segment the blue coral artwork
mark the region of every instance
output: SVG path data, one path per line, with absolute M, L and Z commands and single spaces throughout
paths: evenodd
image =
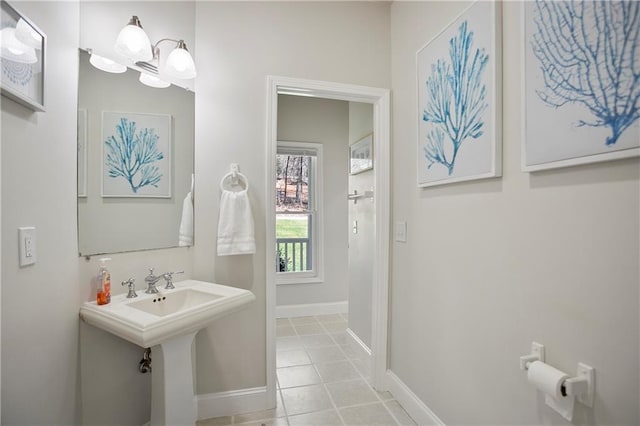
M 537 0 L 524 3 L 524 65 L 524 127 L 522 168 L 527 172 L 630 157 L 640 155 L 640 1 L 559 1 Z
M 479 1 L 473 4 L 420 50 L 416 54 L 418 89 L 418 186 L 423 187 L 500 176 L 501 172 L 501 145 L 500 130 L 501 126 L 500 35 L 500 14 L 499 3 Z
M 154 114 L 107 112 L 102 114 L 102 149 L 103 153 L 102 168 L 102 197 L 144 197 L 167 198 L 171 197 L 171 116 Z

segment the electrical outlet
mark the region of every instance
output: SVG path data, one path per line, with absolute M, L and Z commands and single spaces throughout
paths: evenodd
M 19 262 L 20 266 L 25 266 L 33 264 L 36 262 L 36 227 L 18 227 L 19 239 Z

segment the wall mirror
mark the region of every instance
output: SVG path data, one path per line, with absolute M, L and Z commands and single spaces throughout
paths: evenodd
M 110 73 L 99 70 L 90 64 L 88 51 L 79 50 L 78 131 L 78 223 L 79 255 L 84 256 L 99 254 L 166 248 L 193 244 L 180 238 L 180 230 L 183 214 L 193 222 L 192 210 L 188 212 L 193 186 L 194 152 L 194 108 L 195 94 L 181 87 L 151 88 L 139 82 L 140 71 L 129 68 L 123 73 Z

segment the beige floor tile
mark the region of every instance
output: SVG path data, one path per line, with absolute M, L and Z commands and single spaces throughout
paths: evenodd
M 326 332 L 318 322 L 314 324 L 309 324 L 295 325 L 295 330 L 299 336 L 306 335 L 325 334 Z
M 367 367 L 366 363 L 359 359 L 352 359 L 351 361 L 360 374 L 366 379 L 370 379 L 371 377 L 371 369 Z
M 277 368 L 289 367 L 293 366 L 311 364 L 311 361 L 306 351 L 301 349 L 296 350 L 284 351 L 277 352 L 276 357 L 276 364 Z
M 318 323 L 318 322 L 315 317 L 311 316 L 307 316 L 305 317 L 298 317 L 290 318 L 291 323 L 294 325 L 316 324 Z
M 296 336 L 296 332 L 292 325 L 282 325 L 276 327 L 276 337 Z
M 343 408 L 339 410 L 340 414 L 344 420 L 346 425 L 363 425 L 372 426 L 376 425 L 383 426 L 393 426 L 398 425 L 381 402 L 374 404 Z
M 313 363 L 321 363 L 344 360 L 347 359 L 341 349 L 337 346 L 328 346 L 330 347 L 308 348 L 307 347 L 307 351 Z
M 330 334 L 334 341 L 339 345 L 345 345 L 349 343 L 349 337 L 346 331 L 340 331 L 338 332 L 332 333 Z
M 276 321 L 276 326 L 282 326 L 287 325 L 291 326 L 292 325 L 289 319 L 287 318 L 277 318 Z
M 354 349 L 352 345 L 348 344 L 340 346 L 343 351 L 348 359 L 357 359 L 360 354 Z
M 231 416 L 228 416 L 224 417 L 220 417 L 203 420 L 198 421 L 196 422 L 196 426 L 225 426 L 232 425 L 232 418 Z
M 334 333 L 339 332 L 346 331 L 347 327 L 347 322 L 345 321 L 342 321 L 338 322 L 334 322 L 322 323 L 322 325 L 326 330 L 329 333 Z
M 299 336 L 303 346 L 308 348 L 313 347 L 320 347 L 335 346 L 334 340 L 327 334 L 318 334 L 312 335 Z
M 328 383 L 340 381 L 356 379 L 361 378 L 359 374 L 349 361 L 343 360 L 345 361 L 341 361 L 326 363 L 318 363 L 314 365 L 318 371 L 323 382 Z
M 415 426 L 416 423 L 396 400 L 391 400 L 384 403 L 385 405 L 401 426 Z
M 381 392 L 377 391 L 376 390 L 376 394 L 379 396 L 377 397 L 383 401 L 389 401 L 394 399 L 393 395 L 390 392 L 386 391 Z
M 272 420 L 281 417 L 285 416 L 284 410 L 271 409 L 257 412 L 242 414 L 233 416 L 234 424 L 240 424 L 245 423 L 256 422 L 266 420 Z
M 330 314 L 326 315 L 322 315 L 316 316 L 316 318 L 319 322 L 323 323 L 332 322 L 343 322 L 345 321 L 341 314 Z
M 276 340 L 276 350 L 279 351 L 288 350 L 299 349 L 303 348 L 302 342 L 298 336 L 288 336 L 284 337 L 278 337 Z
M 376 395 L 369 385 L 363 379 L 357 379 L 359 380 L 337 382 L 326 384 L 326 387 L 330 394 L 334 402 L 337 407 L 344 407 L 375 402 L 379 400 Z
M 286 417 L 282 417 L 280 418 L 272 419 L 257 421 L 258 422 L 238 423 L 234 423 L 234 425 L 251 426 L 288 426 L 288 422 Z
M 326 391 L 322 385 L 307 386 L 291 388 L 281 390 L 282 396 L 288 416 L 326 410 L 332 408 L 332 404 Z
M 342 426 L 343 424 L 336 410 L 330 410 L 328 411 L 323 411 L 293 416 L 289 416 L 289 422 L 291 426 Z
M 311 385 L 320 383 L 321 379 L 313 365 L 304 365 L 300 366 L 295 366 L 277 369 L 277 376 L 281 389 L 299 386 Z

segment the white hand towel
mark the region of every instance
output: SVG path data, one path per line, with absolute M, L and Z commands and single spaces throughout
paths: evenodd
M 179 231 L 179 246 L 189 246 L 193 245 L 193 207 L 192 192 L 189 192 L 183 201 L 183 205 L 182 214 Z
M 220 212 L 219 216 L 217 248 L 218 256 L 249 254 L 253 254 L 256 250 L 254 232 L 254 226 L 249 199 L 246 190 L 235 192 L 223 190 L 220 202 Z

